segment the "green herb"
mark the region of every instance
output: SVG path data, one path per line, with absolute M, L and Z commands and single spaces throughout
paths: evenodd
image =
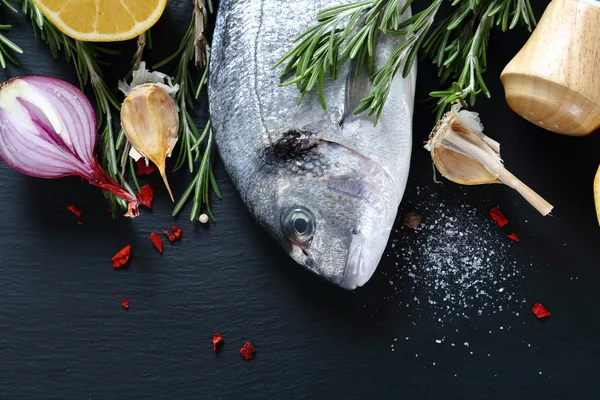
M 0 33 L 0 65 L 3 69 L 6 68 L 6 62 L 7 60 L 16 66 L 20 66 L 20 63 L 13 57 L 9 51 L 9 50 L 22 55 L 23 51 L 19 46 L 9 39 L 4 35 Z M 18 11 L 6 0 L 0 0 L 0 6 L 3 6 L 7 8 L 12 12 L 17 13 Z M 0 24 L 0 31 L 8 31 L 13 27 L 10 25 L 6 25 Z
M 98 112 L 98 129 L 101 134 L 103 149 L 100 160 L 102 167 L 119 183 L 125 187 L 132 193 L 134 192 L 124 178 L 118 167 L 118 160 L 113 128 L 113 111 L 120 111 L 120 105 L 115 96 L 110 90 L 103 78 L 100 65 L 106 63 L 101 60 L 103 55 L 114 55 L 118 53 L 94 44 L 75 40 L 65 35 L 54 26 L 51 22 L 47 20 L 31 0 L 23 0 L 23 13 L 31 19 L 35 37 L 44 41 L 49 47 L 53 58 L 57 58 L 61 50 L 64 54 L 67 61 L 73 63 L 82 91 L 89 83 L 95 95 Z M 108 200 L 115 216 L 117 205 L 123 209 L 128 209 L 125 201 L 116 197 L 111 193 L 105 191 L 105 196 Z
M 413 0 L 364 0 L 328 8 L 318 12 L 316 24 L 294 39 L 295 47 L 276 63 L 273 68 L 286 63 L 281 76 L 284 81 L 290 74 L 295 75 L 281 85 L 296 84 L 300 92 L 299 104 L 306 94 L 316 87 L 323 107 L 327 108 L 323 87 L 326 74 L 335 80 L 341 67 L 346 61 L 353 60 L 357 63 L 357 74 L 365 70 L 371 78 L 374 87 L 372 92 L 362 100 L 354 114 L 366 112 L 370 115 L 376 114 L 376 123 L 382 111 L 388 96 L 392 81 L 401 70 L 403 78 L 408 75 L 420 51 L 431 58 L 437 66 L 442 83 L 450 79 L 456 80 L 447 91 L 432 92 L 431 96 L 438 99 L 438 115 L 442 114 L 452 103 L 468 101 L 473 106 L 477 94 L 482 92 L 489 97 L 490 93 L 483 79 L 489 35 L 493 26 L 500 26 L 503 31 L 514 28 L 520 22 L 530 30 L 535 26 L 535 18 L 528 0 L 446 0 L 455 9 L 437 27 L 430 35 L 429 32 L 444 0 L 433 0 L 428 7 L 407 18 L 405 15 Z M 379 35 L 405 35 L 405 40 L 394 49 L 386 63 L 377 71 L 374 65 L 377 39 Z
M 180 86 L 176 96 L 180 114 L 179 140 L 180 146 L 174 168 L 176 170 L 186 167 L 193 174 L 199 161 L 199 169 L 190 185 L 179 200 L 173 211 L 174 216 L 179 213 L 189 198 L 194 191 L 192 211 L 190 216 L 190 220 L 197 220 L 204 206 L 214 222 L 209 203 L 210 187 L 220 199 L 220 194 L 212 171 L 211 160 L 213 138 L 209 120 L 202 133 L 198 130 L 191 115 L 199 95 L 206 81 L 210 51 L 205 32 L 208 21 L 208 14 L 213 12 L 212 0 L 194 0 L 194 8 L 190 24 L 177 50 L 170 56 L 153 66 L 153 70 L 159 68 L 172 61 L 178 59 L 173 81 Z M 194 83 L 192 69 L 197 68 L 200 73 L 200 80 L 197 87 Z
M 487 67 L 487 50 L 490 33 L 494 26 L 500 26 L 502 31 L 512 29 L 521 21 L 530 31 L 535 24 L 535 19 L 528 0 L 509 1 L 505 0 L 482 1 L 479 7 L 473 8 L 466 1 L 440 24 L 423 46 L 424 53 L 438 66 L 438 74 L 444 83 L 450 78 L 456 79 L 448 90 L 432 92 L 431 96 L 438 99 L 437 106 L 439 120 L 452 103 L 460 102 L 466 105 L 474 106 L 477 94 L 482 93 L 489 98 L 491 94 L 483 78 L 483 74 Z M 461 22 L 461 28 L 457 23 Z
M 176 206 L 173 215 L 179 212 L 193 191 L 194 196 L 191 218 L 196 220 L 204 206 L 212 219 L 209 203 L 210 187 L 220 199 L 220 194 L 212 171 L 211 156 L 213 137 L 209 122 L 201 134 L 197 128 L 192 118 L 195 102 L 207 80 L 207 65 L 210 49 L 206 38 L 205 29 L 208 24 L 208 14 L 213 12 L 212 0 L 194 0 L 194 9 L 190 25 L 176 52 L 155 66 L 156 69 L 176 59 L 178 61 L 173 82 L 180 86 L 176 98 L 180 111 L 179 152 L 174 170 L 187 166 L 190 173 L 194 173 L 197 163 L 199 169 L 190 185 Z M 62 50 L 68 62 L 73 62 L 82 91 L 89 84 L 94 92 L 98 109 L 98 127 L 103 145 L 101 156 L 101 163 L 111 176 L 132 193 L 135 193 L 124 177 L 126 168 L 129 167 L 134 185 L 139 191 L 139 184 L 136 176 L 134 162 L 127 160 L 130 147 L 122 129 L 116 137 L 113 128 L 113 113 L 120 111 L 120 104 L 103 79 L 101 72 L 102 56 L 116 54 L 97 45 L 72 39 L 61 32 L 37 9 L 31 0 L 23 0 L 23 12 L 30 17 L 36 39 L 40 38 L 49 46 L 52 56 L 56 59 Z M 150 30 L 138 36 L 137 49 L 132 60 L 132 68 L 129 74 L 139 67 L 146 46 L 151 47 Z M 126 208 L 126 204 L 109 193 L 104 193 L 110 202 L 115 216 L 116 205 Z M 194 84 L 192 69 L 196 67 L 200 70 L 200 79 L 198 85 Z
M 210 121 L 208 121 L 204 130 L 201 136 L 202 140 L 197 142 L 201 144 L 208 133 L 208 140 L 202 158 L 199 169 L 192 182 L 188 187 L 178 202 L 173 212 L 174 217 L 179 213 L 193 192 L 194 193 L 192 210 L 189 218 L 193 221 L 198 220 L 201 214 L 202 205 L 205 204 L 208 216 L 214 221 L 214 217 L 209 206 L 209 197 L 211 187 L 218 199 L 222 198 L 214 176 L 210 159 L 213 140 L 213 133 L 210 127 Z

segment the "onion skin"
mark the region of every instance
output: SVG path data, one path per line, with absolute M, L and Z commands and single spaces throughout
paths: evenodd
M 0 85 L 0 157 L 7 165 L 26 175 L 38 178 L 55 179 L 67 176 L 79 176 L 86 179 L 89 183 L 112 193 L 128 202 L 128 210 L 125 216 L 134 217 L 138 215 L 138 200 L 134 195 L 120 185 L 105 171 L 101 168 L 94 153 L 97 138 L 95 113 L 87 97 L 77 87 L 58 79 L 42 76 L 27 76 L 12 79 Z

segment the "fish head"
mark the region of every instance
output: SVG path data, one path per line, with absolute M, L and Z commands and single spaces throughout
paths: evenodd
M 363 285 L 371 278 L 384 252 L 396 215 L 399 201 L 396 186 L 384 169 L 369 158 L 354 150 L 341 144 L 312 137 L 305 140 L 300 151 L 296 151 L 287 159 L 279 162 L 270 185 L 269 193 L 263 193 L 273 198 L 263 200 L 262 204 L 272 204 L 272 208 L 265 210 L 265 215 L 257 217 L 288 252 L 295 261 L 314 273 L 343 288 L 351 290 Z

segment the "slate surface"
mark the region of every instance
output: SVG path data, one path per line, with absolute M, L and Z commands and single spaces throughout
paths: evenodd
M 62 399 L 400 399 L 584 399 L 597 397 L 597 372 L 600 367 L 600 322 L 596 308 L 600 301 L 600 232 L 594 214 L 591 185 L 598 164 L 600 139 L 597 133 L 584 138 L 567 138 L 540 130 L 513 114 L 504 101 L 498 73 L 528 38 L 525 29 L 505 34 L 494 33 L 490 45 L 490 67 L 486 76 L 494 97 L 477 103 L 488 134 L 501 142 L 504 160 L 514 173 L 550 200 L 556 207 L 553 217 L 542 218 L 514 192 L 501 186 L 462 188 L 446 182 L 438 186 L 432 182 L 430 157 L 421 147 L 434 121 L 422 102 L 416 105 L 412 170 L 400 215 L 421 208 L 423 192 L 436 193 L 443 202 L 464 204 L 479 211 L 482 223 L 490 223 L 486 210 L 500 204 L 523 241 L 507 250 L 518 262 L 523 277 L 516 282 L 526 302 L 510 311 L 439 322 L 429 319 L 427 306 L 410 314 L 398 302 L 423 294 L 406 289 L 403 293 L 392 292 L 388 280 L 405 278 L 407 273 L 385 258 L 370 284 L 350 294 L 322 282 L 295 265 L 251 220 L 219 162 L 216 169 L 224 200 L 214 202 L 217 226 L 196 226 L 186 219 L 189 207 L 177 221 L 170 216 L 171 204 L 157 176 L 149 180 L 158 193 L 151 212 L 144 210 L 136 221 L 112 220 L 100 191 L 75 179 L 52 181 L 31 179 L 0 165 L 2 219 L 0 237 L 0 400 Z M 34 42 L 28 21 L 3 11 L 0 20 L 15 25 L 9 36 L 25 49 L 21 68 L 10 67 L 0 73 L 2 81 L 16 75 L 47 74 L 76 83 L 72 67 L 63 60 L 53 61 L 44 44 Z M 170 7 L 154 31 L 154 50 L 147 54 L 151 64 L 165 56 L 185 29 L 189 8 Z M 175 222 L 184 229 L 183 240 L 158 254 L 147 237 L 151 231 L 161 231 Z M 133 244 L 135 260 L 125 270 L 112 270 L 110 256 L 127 243 Z M 422 62 L 418 80 L 418 101 L 437 86 L 434 69 Z M 106 71 L 111 86 L 127 71 L 129 57 L 122 58 Z M 253 340 L 258 351 L 254 360 L 246 363 L 237 352 L 244 340 Z M 540 322 L 529 313 L 534 301 L 542 301 L 554 315 Z M 225 346 L 215 355 L 212 351 L 210 336 L 219 329 L 225 337 Z M 173 192 L 181 193 L 189 177 L 172 174 Z M 81 227 L 66 207 L 73 202 L 83 210 Z M 134 53 L 133 43 L 116 46 L 128 54 Z M 198 109 L 197 122 L 206 119 L 206 106 Z M 122 297 L 130 300 L 129 312 L 120 307 Z M 470 346 L 449 347 L 448 342 L 470 342 Z M 545 4 L 536 4 L 536 14 L 540 16 Z M 449 338 L 441 345 L 434 341 L 441 337 Z

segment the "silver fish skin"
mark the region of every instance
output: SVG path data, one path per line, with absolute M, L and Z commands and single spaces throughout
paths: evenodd
M 412 143 L 412 122 L 416 73 L 416 65 L 405 80 L 400 75 L 394 79 L 387 102 L 377 125 L 364 113 L 355 117 L 352 112 L 371 91 L 371 83 L 364 72 L 357 78 L 352 63 L 346 63 L 336 80 L 327 80 L 325 86 L 326 111 L 320 104 L 316 90 L 308 94 L 298 107 L 299 92 L 295 86 L 279 87 L 281 68 L 273 70 L 272 66 L 293 47 L 292 41 L 314 23 L 317 12 L 328 7 L 349 3 L 355 0 L 221 0 L 213 40 L 208 89 L 211 117 L 218 149 L 225 166 L 244 202 L 253 216 L 289 254 L 298 263 L 336 285 L 351 290 L 363 285 L 371 278 L 384 252 L 408 178 Z M 380 35 L 376 49 L 376 68 L 384 64 L 395 47 L 405 37 Z

